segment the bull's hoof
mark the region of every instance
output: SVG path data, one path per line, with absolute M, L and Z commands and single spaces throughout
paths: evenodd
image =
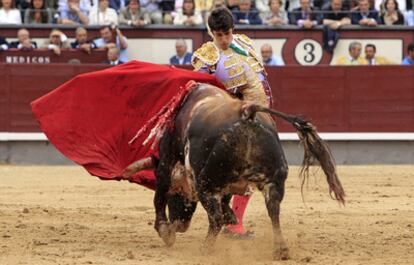
M 158 229 L 158 233 L 164 242 L 168 247 L 172 246 L 175 242 L 176 237 L 175 232 L 175 226 L 167 223 L 161 223 Z
M 288 248 L 281 248 L 281 249 L 274 252 L 273 255 L 273 259 L 276 260 L 288 260 L 290 259 L 289 250 Z
M 191 221 L 188 221 L 184 222 L 178 221 L 177 224 L 176 228 L 176 232 L 183 233 L 187 231 L 190 225 Z

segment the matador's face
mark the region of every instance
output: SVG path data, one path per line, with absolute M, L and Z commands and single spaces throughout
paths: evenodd
M 225 32 L 223 31 L 214 31 L 213 29 L 212 33 L 214 37 L 215 42 L 219 47 L 220 49 L 224 50 L 228 49 L 233 39 L 233 30 L 232 28 Z

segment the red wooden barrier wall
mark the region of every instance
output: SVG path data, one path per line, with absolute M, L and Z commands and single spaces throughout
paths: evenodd
M 325 66 L 315 67 L 295 67 L 269 69 L 269 78 L 276 98 L 275 107 L 284 111 L 304 115 L 314 121 L 320 131 L 329 132 L 414 132 L 414 68 L 409 66 L 382 66 L 372 67 L 368 66 L 354 67 Z M 292 131 L 290 126 L 279 122 L 281 131 Z
M 409 66 L 353 67 L 338 67 L 321 66 L 311 67 L 290 66 L 286 67 L 268 68 L 269 80 L 272 87 L 275 100 L 274 107 L 282 111 L 294 114 L 302 114 L 313 121 L 321 132 L 414 132 L 414 68 Z M 0 64 L 0 132 L 38 132 L 39 128 L 31 113 L 29 103 L 36 98 L 44 94 L 80 73 L 102 69 L 108 66 L 98 65 L 77 65 L 55 64 L 42 65 L 24 64 L 11 65 L 7 64 Z M 291 127 L 283 122 L 278 122 L 278 129 L 284 132 L 293 131 Z

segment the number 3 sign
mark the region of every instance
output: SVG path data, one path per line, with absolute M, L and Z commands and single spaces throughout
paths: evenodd
M 321 61 L 323 54 L 322 46 L 316 41 L 311 39 L 303 39 L 296 45 L 295 50 L 295 58 L 298 63 L 302 65 L 317 65 Z

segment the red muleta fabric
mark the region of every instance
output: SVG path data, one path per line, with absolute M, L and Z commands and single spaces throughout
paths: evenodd
M 73 161 L 83 166 L 90 174 L 105 180 L 120 180 L 124 168 L 134 161 L 156 154 L 156 150 L 151 150 L 152 140 L 146 145 L 142 145 L 153 126 L 150 120 L 178 95 L 182 94 L 186 84 L 191 80 L 202 83 L 208 83 L 223 88 L 221 84 L 214 76 L 176 68 L 148 63 L 134 61 L 122 65 L 100 71 L 80 75 L 67 82 L 49 93 L 32 102 L 32 110 L 44 133 L 60 152 Z M 138 172 L 130 181 L 143 185 L 151 189 L 155 189 L 155 177 L 152 170 Z M 130 145 L 128 143 L 144 125 L 149 125 L 148 131 L 140 136 Z M 181 106 L 169 106 L 176 109 Z

